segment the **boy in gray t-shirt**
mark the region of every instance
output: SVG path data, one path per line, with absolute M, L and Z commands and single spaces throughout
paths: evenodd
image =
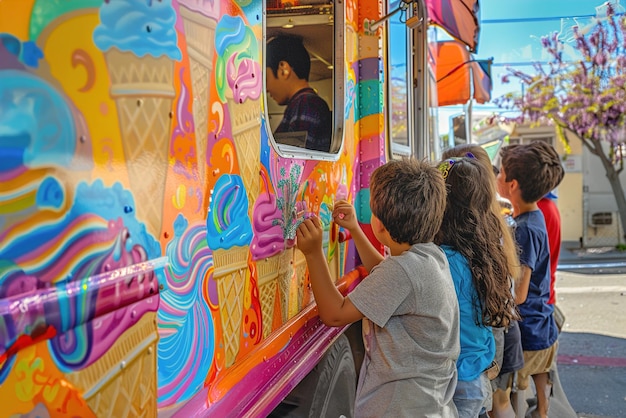
M 458 417 L 452 399 L 457 382 L 456 361 L 459 354 L 459 313 L 456 295 L 445 253 L 432 242 L 441 224 L 446 202 L 445 184 L 440 172 L 425 161 L 404 160 L 390 162 L 375 170 L 370 180 L 371 228 L 377 240 L 389 248 L 391 256 L 385 259 L 360 228 L 353 205 L 345 201 L 336 202 L 333 214 L 334 222 L 350 231 L 364 266 L 370 273 L 347 297 L 342 296 L 333 283 L 322 248 L 322 229 L 318 218 L 311 218 L 302 223 L 297 232 L 297 246 L 306 256 L 312 288 L 321 320 L 329 326 L 342 326 L 363 319 L 363 337 L 366 352 L 358 383 L 355 413 L 356 417 Z

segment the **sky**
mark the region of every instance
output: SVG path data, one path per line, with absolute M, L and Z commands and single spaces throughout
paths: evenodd
M 566 36 L 571 36 L 571 27 L 577 24 L 583 28 L 593 23 L 592 16 L 596 15 L 596 8 L 604 4 L 606 0 L 480 0 L 480 27 L 478 47 L 474 57 L 478 59 L 493 58 L 492 75 L 493 84 L 492 99 L 512 91 L 520 91 L 520 84 L 513 81 L 508 84 L 502 84 L 501 80 L 508 66 L 528 72 L 532 72 L 532 63 L 545 60 L 541 46 L 541 37 L 556 32 Z M 439 109 L 439 135 L 448 133 L 449 116 L 463 111 L 462 106 L 447 106 Z M 484 105 L 473 104 L 473 114 L 494 112 L 499 110 L 492 102 Z M 611 0 L 611 3 L 616 4 L 618 9 L 626 5 L 626 0 Z

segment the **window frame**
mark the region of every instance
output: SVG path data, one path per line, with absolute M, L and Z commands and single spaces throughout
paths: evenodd
M 332 121 L 331 152 L 323 152 L 277 142 L 274 137 L 269 121 L 270 119 L 268 103 L 269 97 L 266 84 L 266 65 L 262 62 L 263 92 L 263 102 L 264 108 L 262 117 L 265 121 L 265 129 L 270 143 L 274 150 L 280 157 L 324 161 L 338 161 L 345 145 L 344 130 L 344 117 L 345 87 L 347 79 L 345 57 L 345 41 L 343 31 L 345 23 L 345 1 L 333 1 L 333 16 L 332 21 L 333 25 L 332 100 Z M 262 49 L 264 62 L 266 55 L 266 47 L 268 39 L 267 12 L 267 2 L 263 2 L 262 14 L 263 18 Z

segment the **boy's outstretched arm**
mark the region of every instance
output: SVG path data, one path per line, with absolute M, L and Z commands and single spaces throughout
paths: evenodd
M 382 261 L 384 257 L 369 240 L 358 223 L 354 207 L 348 202 L 344 200 L 340 200 L 335 203 L 333 214 L 333 219 L 335 223 L 344 228 L 349 230 L 364 267 L 368 272 Z
M 363 314 L 354 306 L 350 300 L 339 292 L 332 280 L 325 256 L 322 247 L 322 237 L 323 229 L 317 216 L 304 221 L 299 227 L 296 234 L 298 248 L 306 257 L 312 289 L 318 308 L 320 318 L 327 326 L 341 326 L 350 324 L 363 318 Z

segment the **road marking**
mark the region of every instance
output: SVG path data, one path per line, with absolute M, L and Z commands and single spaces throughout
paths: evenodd
M 569 365 L 593 366 L 606 367 L 626 367 L 626 358 L 612 357 L 585 356 L 579 355 L 564 355 L 558 355 L 557 360 L 558 364 Z
M 626 293 L 626 286 L 597 286 L 563 287 L 559 287 L 557 286 L 556 290 L 557 294 L 563 294 L 596 293 Z
M 608 280 L 622 280 L 626 279 L 626 274 L 622 273 L 604 273 L 598 274 L 577 272 L 567 271 L 557 271 L 556 275 L 558 279 L 577 279 L 582 280 L 589 279 L 593 277 L 600 279 L 603 281 Z
M 565 263 L 556 265 L 558 270 L 566 270 L 589 269 L 603 269 L 618 268 L 622 268 L 626 267 L 626 262 L 622 261 L 617 262 L 592 263 L 573 263 L 567 264 Z

